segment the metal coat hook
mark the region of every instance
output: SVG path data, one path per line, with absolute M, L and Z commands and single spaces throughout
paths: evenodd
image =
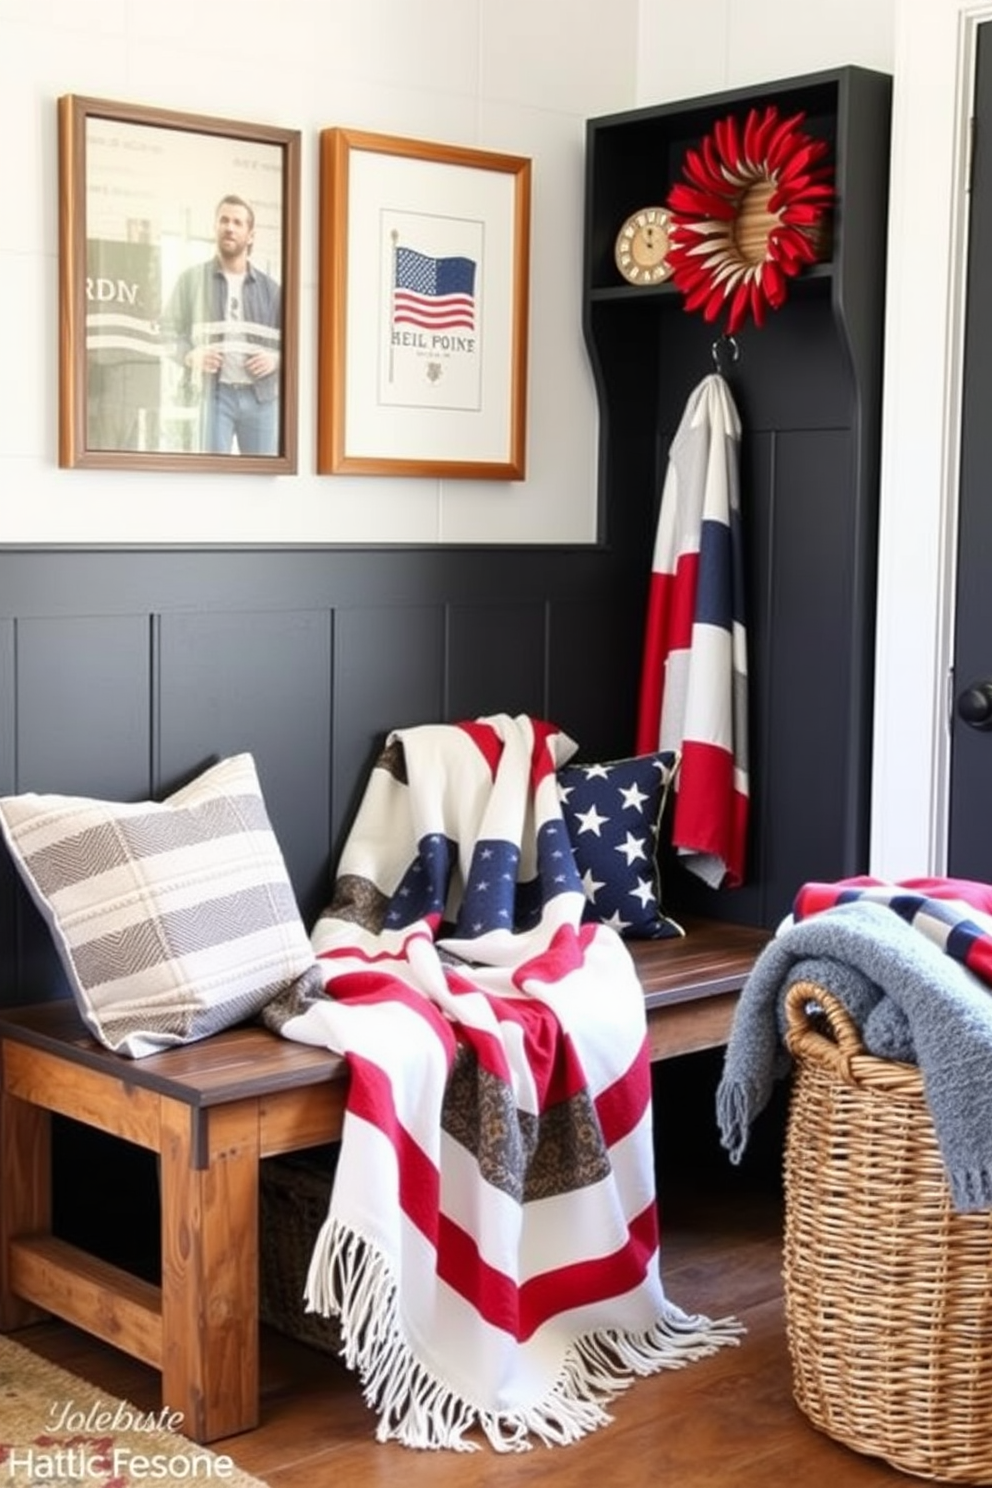
M 721 373 L 738 362 L 740 355 L 740 346 L 735 336 L 724 333 L 712 343 L 711 351 L 712 361 L 717 372 Z

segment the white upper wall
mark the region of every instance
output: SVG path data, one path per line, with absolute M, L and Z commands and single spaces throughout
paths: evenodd
M 636 96 L 637 0 L 611 0 L 608 26 L 599 0 L 265 0 L 240 0 L 234 8 L 197 0 L 0 0 L 0 104 L 7 183 L 0 263 L 8 335 L 0 395 L 0 543 L 241 542 L 592 542 L 596 536 L 596 405 L 581 333 L 581 294 L 584 121 L 590 115 L 631 107 Z M 57 465 L 58 301 L 56 98 L 68 93 L 298 129 L 302 132 L 301 353 L 299 411 L 299 473 L 295 476 L 60 470 Z M 533 159 L 533 179 L 527 480 L 517 483 L 315 475 L 317 337 L 318 134 L 337 125 L 527 156 Z
M 894 60 L 894 0 L 832 0 L 828 6 L 811 4 L 809 0 L 695 0 L 690 6 L 672 0 L 641 0 L 639 47 L 638 102 L 643 105 L 693 97 L 847 65 L 858 65 L 892 73 Z

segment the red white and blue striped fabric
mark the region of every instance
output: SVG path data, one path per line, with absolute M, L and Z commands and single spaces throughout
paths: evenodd
M 796 922 L 815 914 L 858 899 L 866 899 L 886 906 L 986 983 L 992 985 L 992 885 L 980 881 L 926 877 L 887 882 L 868 875 L 832 882 L 811 882 L 802 886 L 793 902 L 792 921 Z
M 459 725 L 426 725 L 393 733 L 371 776 L 339 867 L 332 904 L 314 929 L 313 941 L 325 973 L 326 995 L 301 1008 L 283 1006 L 274 1024 L 285 1037 L 327 1045 L 347 1057 L 351 1079 L 329 1213 L 315 1248 L 308 1281 L 308 1304 L 340 1319 L 343 1353 L 379 1417 L 377 1435 L 413 1446 L 470 1450 L 486 1438 L 499 1451 L 568 1443 L 607 1423 L 606 1404 L 631 1378 L 686 1363 L 736 1339 L 738 1324 L 687 1316 L 667 1300 L 661 1283 L 644 1002 L 628 953 L 610 926 L 581 923 L 585 899 L 560 810 L 556 774 L 575 746 L 551 725 L 503 716 Z
M 718 373 L 705 377 L 691 395 L 671 446 L 662 495 L 649 590 L 636 745 L 638 754 L 666 748 L 681 753 L 672 823 L 672 841 L 686 867 L 713 887 L 739 885 L 744 879 L 749 806 L 747 664 L 738 458 L 741 426 L 728 384 Z

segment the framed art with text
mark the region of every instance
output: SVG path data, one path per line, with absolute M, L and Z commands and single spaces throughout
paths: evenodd
M 60 226 L 60 355 L 59 464 L 65 467 L 295 472 L 297 457 L 300 135 L 295 131 L 68 95 L 59 100 Z
M 318 472 L 518 480 L 525 475 L 531 162 L 522 157 L 335 128 L 321 133 L 321 196 Z

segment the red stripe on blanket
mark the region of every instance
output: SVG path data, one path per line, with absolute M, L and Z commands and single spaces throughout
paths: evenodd
M 454 725 L 471 738 L 488 765 L 491 776 L 494 780 L 503 750 L 503 742 L 494 728 L 482 720 L 466 720 Z
M 626 1242 L 612 1254 L 574 1263 L 534 1276 L 518 1287 L 511 1278 L 482 1259 L 473 1236 L 443 1215 L 440 1221 L 437 1275 L 489 1323 L 522 1343 L 557 1314 L 621 1295 L 641 1285 L 653 1263 L 659 1243 L 656 1209 L 653 1202 L 629 1224 Z
M 555 1314 L 622 1294 L 641 1285 L 655 1261 L 659 1244 L 657 1212 L 653 1202 L 628 1223 L 628 1238 L 625 1245 L 611 1255 L 576 1263 L 529 1279 L 521 1288 L 521 1337 L 527 1338 Z
M 535 790 L 544 779 L 555 773 L 557 766 L 555 751 L 549 744 L 550 740 L 560 735 L 560 730 L 553 724 L 542 720 L 532 719 L 532 725 L 534 740 L 532 752 L 531 778 L 531 787 Z
M 587 1091 L 589 1083 L 571 1039 L 563 1031 L 551 1007 L 532 1001 L 518 1003 L 489 996 L 459 977 L 461 993 L 485 997 L 500 1023 L 513 1023 L 521 1029 L 529 1069 L 534 1080 L 540 1114 Z M 429 1025 L 443 1046 L 448 1069 L 452 1067 L 458 1042 L 472 1049 L 481 1069 L 508 1084 L 512 1075 L 499 1034 L 464 1023 L 453 1025 L 434 1004 L 396 978 L 377 973 L 356 972 L 343 976 L 334 983 L 340 1001 L 355 1005 L 401 1004 Z M 594 1099 L 605 1142 L 612 1147 L 640 1123 L 651 1096 L 647 1037 L 628 1069 Z M 349 1090 L 348 1109 L 378 1124 L 374 1099 L 359 1106 L 354 1071 Z M 378 1093 L 390 1090 L 378 1065 L 358 1056 L 348 1056 L 366 1072 L 376 1071 Z M 395 1121 L 391 1095 L 389 1108 Z
M 978 936 L 969 948 L 964 957 L 964 963 L 971 971 L 988 985 L 992 985 L 992 943 L 986 938 Z
M 571 1040 L 567 1038 L 554 1011 L 547 1005 L 532 999 L 517 1001 L 496 997 L 481 990 L 463 976 L 448 971 L 449 987 L 459 996 L 485 998 L 500 1025 L 512 1024 L 520 1029 L 528 1068 L 534 1080 L 539 1111 L 572 1098 L 586 1089 L 588 1083 L 576 1056 Z M 511 1072 L 501 1031 L 492 1032 L 463 1020 L 457 1025 L 458 1037 L 467 1046 L 473 1049 L 480 1067 L 507 1083 L 511 1081 Z
M 395 971 L 390 972 L 380 971 L 358 971 L 342 973 L 332 981 L 333 991 L 327 994 L 334 1000 L 351 1005 L 401 1005 L 428 1024 L 444 1047 L 449 1070 L 455 1056 L 456 1048 L 455 1034 L 451 1024 L 438 1007 L 417 990 L 398 978 Z
M 616 1080 L 598 1095 L 595 1104 L 605 1142 L 610 1149 L 638 1126 L 650 1104 L 652 1095 L 648 1039 L 646 1035 L 643 1045 L 629 1068 Z
M 673 592 L 670 607 L 667 652 L 691 649 L 696 613 L 696 600 L 699 578 L 699 550 L 679 554 L 672 583 Z
M 794 900 L 793 913 L 799 918 L 834 906 L 846 889 L 871 888 L 905 889 L 928 898 L 943 900 L 958 900 L 992 916 L 992 884 L 955 878 L 934 878 L 924 877 L 901 880 L 894 883 L 866 875 L 860 875 L 832 882 L 808 882 L 801 887 Z
M 555 930 L 550 941 L 540 955 L 520 963 L 513 973 L 513 985 L 525 993 L 527 981 L 535 981 L 553 985 L 572 972 L 578 971 L 583 965 L 587 948 L 595 938 L 596 928 L 595 924 L 587 924 L 577 928 L 566 923 Z
M 570 1037 L 563 1033 L 553 1012 L 541 1004 L 512 1002 L 496 998 L 488 999 L 501 1023 L 514 1023 L 521 1029 L 529 1068 L 534 1080 L 540 1113 L 587 1091 L 590 1084 Z M 594 1099 L 605 1143 L 610 1147 L 627 1135 L 638 1125 L 651 1100 L 651 1078 L 647 1035 L 629 1067 Z M 496 1077 L 509 1082 L 510 1071 L 499 1036 L 460 1023 L 457 1036 L 474 1051 L 480 1067 Z
M 882 881 L 865 876 L 861 876 L 854 878 L 831 882 L 809 882 L 801 886 L 793 901 L 792 912 L 796 919 L 803 919 L 837 905 L 846 889 L 854 888 L 881 887 Z
M 735 763 L 730 750 L 697 740 L 687 740 L 683 742 L 672 827 L 672 843 L 689 851 L 713 854 L 727 865 L 726 887 L 738 886 L 743 880 L 748 808 L 748 797 L 737 790 L 735 784 Z
M 401 1207 L 418 1230 L 437 1248 L 439 1238 L 440 1214 L 440 1181 L 437 1167 L 401 1123 L 395 1107 L 389 1076 L 376 1064 L 362 1056 L 352 1054 L 348 1057 L 351 1076 L 346 1103 L 347 1111 L 372 1125 L 389 1140 L 397 1155 Z
M 374 1126 L 392 1145 L 397 1155 L 401 1207 L 406 1217 L 436 1250 L 438 1276 L 490 1323 L 522 1342 L 558 1312 L 625 1293 L 642 1283 L 659 1245 L 657 1213 L 653 1200 L 628 1226 L 627 1241 L 611 1254 L 545 1272 L 518 1287 L 512 1278 L 483 1260 L 474 1237 L 440 1210 L 440 1182 L 437 1168 L 399 1121 L 388 1076 L 372 1061 L 352 1055 L 353 1076 L 347 1100 L 348 1112 Z
M 952 878 L 937 879 L 931 878 L 915 878 L 902 881 L 902 885 L 929 898 L 944 899 L 958 899 L 983 912 L 992 915 L 992 883 Z
M 370 952 L 358 944 L 353 942 L 318 952 L 317 960 L 331 962 L 337 960 L 361 961 L 371 966 L 381 963 L 395 964 L 409 960 L 411 946 L 418 940 L 432 946 L 434 942 L 433 935 L 423 930 L 418 930 L 402 940 L 398 949 L 393 947 L 377 952 Z M 430 918 L 426 917 L 421 923 L 430 925 Z
M 549 740 L 560 735 L 559 726 L 543 720 L 532 719 L 532 752 L 530 778 L 534 786 L 556 770 L 554 751 L 548 747 Z M 503 751 L 503 742 L 494 727 L 482 720 L 465 720 L 455 725 L 471 738 L 487 763 L 491 776 L 494 780 Z
M 642 754 L 656 750 L 659 745 L 659 730 L 663 708 L 666 665 L 671 652 L 691 648 L 698 577 L 698 552 L 681 554 L 674 574 L 656 571 L 650 574 L 647 607 L 635 752 Z
M 670 577 L 652 572 L 649 582 L 645 636 L 635 748 L 638 754 L 650 753 L 658 747 L 658 732 L 664 696 L 665 660 L 667 653 L 665 638 L 668 626 L 667 610 L 670 593 Z

